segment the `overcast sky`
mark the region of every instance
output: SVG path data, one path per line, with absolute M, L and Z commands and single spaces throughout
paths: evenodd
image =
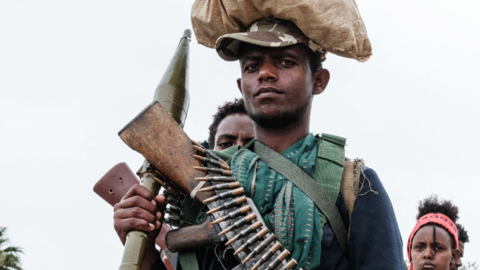
M 144 159 L 123 143 L 116 133 L 150 103 L 154 91 L 176 47 L 184 29 L 191 28 L 190 9 L 193 1 L 140 1 L 110 0 L 56 1 L 0 0 L 0 226 L 6 226 L 12 243 L 24 248 L 23 269 L 118 269 L 123 249 L 113 228 L 113 209 L 92 191 L 94 184 L 115 164 L 126 161 L 135 171 Z M 373 56 L 366 64 L 329 54 L 324 65 L 331 73 L 331 81 L 326 91 L 314 99 L 311 127 L 313 133 L 331 133 L 347 138 L 347 157 L 362 157 L 368 166 L 376 170 L 388 192 L 394 207 L 404 243 L 415 223 L 416 208 L 420 200 L 432 194 L 451 200 L 460 208 L 460 222 L 469 232 L 471 242 L 465 247 L 465 261 L 479 261 L 480 247 L 479 216 L 478 212 L 480 180 L 478 171 L 480 98 L 479 1 L 409 0 L 395 1 L 370 0 L 357 2 L 373 46 Z M 193 37 L 191 45 L 190 85 L 191 103 L 184 131 L 195 140 L 207 139 L 207 130 L 217 106 L 240 95 L 235 81 L 240 75 L 238 63 L 222 61 L 213 50 L 199 45 Z

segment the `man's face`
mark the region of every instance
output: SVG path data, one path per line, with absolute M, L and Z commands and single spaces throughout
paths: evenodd
M 240 90 L 244 98 L 247 111 L 249 115 L 259 126 L 266 127 L 275 127 L 289 124 L 296 121 L 306 113 L 310 108 L 312 99 L 312 95 L 321 93 L 325 88 L 329 78 L 328 71 L 324 70 L 312 73 L 310 69 L 310 62 L 306 47 L 300 44 L 286 47 L 277 48 L 263 47 L 245 43 L 241 47 L 240 60 L 242 78 L 237 81 Z M 319 74 L 323 72 L 322 81 L 319 81 Z
M 459 241 L 459 245 L 460 257 L 456 262 L 449 270 L 456 270 L 463 265 L 461 258 L 463 257 L 464 253 L 464 242 Z
M 215 144 L 213 149 L 217 151 L 221 151 L 232 146 L 237 145 L 243 146 L 253 139 L 255 136 L 253 124 L 252 120 L 246 114 L 242 113 L 237 113 L 226 116 L 219 124 L 215 136 Z

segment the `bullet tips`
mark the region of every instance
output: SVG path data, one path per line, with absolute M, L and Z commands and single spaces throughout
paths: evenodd
M 216 224 L 224 221 L 223 218 L 219 218 L 221 219 L 218 219 L 212 222 L 212 224 Z
M 295 266 L 297 265 L 297 261 L 296 260 L 292 258 L 285 266 L 285 269 L 291 269 Z
M 251 270 L 255 270 L 259 267 L 260 267 L 261 264 L 258 264 L 258 263 L 254 265 Z
M 192 146 L 199 152 L 203 154 L 205 151 L 202 147 L 195 145 Z
M 228 228 L 224 230 L 218 234 L 220 236 L 229 232 L 230 232 L 230 230 L 232 229 Z M 236 255 L 235 253 L 234 255 Z
M 218 168 L 206 167 L 194 166 L 194 169 L 206 172 L 209 172 L 216 173 L 228 176 L 231 176 L 232 174 L 232 172 L 231 171 Z
M 227 246 L 232 243 L 236 241 L 238 238 L 236 237 L 231 238 L 233 239 L 228 240 L 225 244 L 225 246 Z
M 213 197 L 209 197 L 211 198 L 208 198 L 202 202 L 206 203 L 209 203 L 215 200 L 215 198 Z
M 207 214 L 211 214 L 216 212 L 220 210 L 217 206 L 216 208 L 212 209 L 207 212 Z
M 242 261 L 242 264 L 244 264 L 249 261 L 252 257 L 253 256 L 249 255 Z
M 233 255 L 236 255 L 244 250 L 244 248 L 246 247 L 242 246 L 240 248 L 235 251 Z
M 206 158 L 198 155 L 194 155 L 192 156 L 199 160 L 204 161 L 205 161 Z
M 202 147 L 201 148 L 203 147 L 197 142 L 193 140 L 191 140 L 194 145 L 198 147 Z

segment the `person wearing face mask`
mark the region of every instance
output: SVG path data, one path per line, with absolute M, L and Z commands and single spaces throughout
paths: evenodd
M 445 200 L 440 201 L 436 196 L 432 196 L 421 202 L 417 216 L 417 222 L 409 237 L 407 248 L 407 252 L 410 263 L 410 270 L 436 269 L 437 270 L 447 270 L 456 265 L 459 260 L 460 256 L 458 234 L 458 230 L 455 224 L 458 218 L 458 208 L 449 201 Z
M 213 122 L 210 126 L 209 129 L 208 148 L 212 149 L 216 151 L 221 151 L 227 148 L 237 145 L 242 147 L 256 137 L 253 128 L 253 123 L 246 113 L 243 99 L 236 99 L 232 102 L 227 102 L 222 106 L 218 107 L 218 111 L 213 117 Z

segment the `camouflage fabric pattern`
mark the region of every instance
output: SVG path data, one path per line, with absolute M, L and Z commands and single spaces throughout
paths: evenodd
M 216 43 L 216 50 L 221 58 L 227 61 L 234 61 L 239 59 L 239 51 L 241 43 L 244 42 L 265 47 L 283 47 L 301 43 L 305 45 L 319 56 L 323 62 L 325 59 L 325 52 L 321 47 L 306 36 L 302 32 L 293 22 L 272 18 L 264 18 L 253 23 L 249 26 L 246 32 L 241 33 L 227 34 L 219 37 Z

